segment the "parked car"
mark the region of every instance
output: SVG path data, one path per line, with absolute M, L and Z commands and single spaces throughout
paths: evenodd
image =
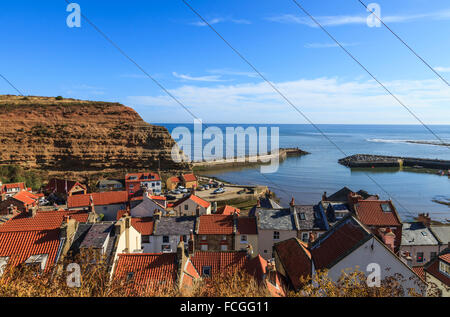
M 184 188 L 179 191 L 182 193 L 188 193 L 188 189 Z
M 206 190 L 210 189 L 210 186 L 206 184 L 202 186 L 205 190 Z
M 177 195 L 181 193 L 179 190 L 172 190 L 171 193 Z
M 223 188 L 219 188 L 215 190 L 214 189 L 213 194 L 217 194 L 225 192 L 225 189 Z
M 177 189 L 181 190 L 186 188 L 182 186 L 178 186 Z
M 237 194 L 244 194 L 245 193 L 245 189 L 243 189 L 239 191 L 238 190 Z
M 217 182 L 213 182 L 211 185 L 212 187 L 217 188 L 219 187 L 219 184 Z

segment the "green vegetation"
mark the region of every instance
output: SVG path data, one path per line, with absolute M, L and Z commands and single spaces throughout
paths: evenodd
M 34 190 L 38 190 L 42 187 L 45 177 L 42 172 L 40 172 L 33 170 L 25 170 L 21 167 L 17 165 L 2 165 L 0 168 L 0 180 L 4 183 L 8 183 L 25 182 L 26 186 L 30 187 Z
M 63 100 L 63 97 L 62 96 L 58 96 L 54 98 L 57 100 Z

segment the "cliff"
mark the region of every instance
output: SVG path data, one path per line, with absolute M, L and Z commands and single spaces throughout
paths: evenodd
M 28 168 L 41 169 L 49 171 L 86 171 L 155 169 L 159 167 L 163 170 L 186 169 L 188 165 L 174 163 L 171 157 L 171 149 L 175 143 L 166 128 L 149 124 L 143 121 L 135 110 L 117 103 L 85 101 L 72 99 L 62 99 L 50 97 L 26 97 L 5 95 L 0 97 L 0 164 L 15 164 Z

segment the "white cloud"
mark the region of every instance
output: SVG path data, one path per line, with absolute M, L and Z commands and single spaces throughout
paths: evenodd
M 450 67 L 435 67 L 434 69 L 438 72 L 443 72 L 447 73 L 445 72 L 450 72 Z
M 215 75 L 204 76 L 200 76 L 196 77 L 184 74 L 179 74 L 175 72 L 172 72 L 173 76 L 180 79 L 184 80 L 193 81 L 211 82 L 215 82 L 226 81 L 228 80 L 225 80 L 221 79 L 221 76 Z
M 402 23 L 420 20 L 446 20 L 450 19 L 450 9 L 437 12 L 420 14 L 400 15 L 390 15 L 380 17 L 385 23 Z M 314 18 L 323 26 L 336 26 L 356 24 L 366 24 L 369 13 L 368 11 L 366 15 L 352 15 L 330 16 L 318 16 Z M 313 27 L 318 27 L 316 23 L 306 16 L 286 14 L 276 16 L 268 17 L 267 20 L 274 22 L 290 24 L 301 24 Z
M 215 18 L 208 20 L 207 19 L 208 24 L 212 25 L 225 22 L 228 22 L 236 24 L 250 24 L 252 23 L 248 20 L 244 19 L 238 19 L 219 17 L 221 18 Z M 196 21 L 189 24 L 196 26 L 207 26 L 207 23 L 206 23 L 202 21 Z
M 314 123 L 402 123 L 417 124 L 417 121 L 374 81 L 343 81 L 336 78 L 317 78 L 275 83 L 278 88 L 301 110 L 308 115 Z M 208 122 L 271 123 L 306 123 L 302 117 L 264 82 L 254 83 L 201 87 L 190 85 L 185 85 L 169 91 L 182 102 L 198 117 Z M 447 123 L 450 116 L 450 110 L 447 106 L 450 96 L 450 92 L 437 80 L 400 80 L 384 83 L 425 122 L 429 124 Z M 167 121 L 167 111 L 161 110 L 167 107 L 174 109 L 180 108 L 177 104 L 167 96 L 162 94 L 157 96 L 132 96 L 127 99 L 132 105 L 147 106 L 164 112 L 159 120 Z M 177 113 L 185 115 L 181 109 Z M 175 116 L 170 118 L 176 120 Z M 156 116 L 156 112 L 151 114 Z
M 241 76 L 253 78 L 255 77 L 259 77 L 258 73 L 252 72 L 239 71 L 227 69 L 213 69 L 207 71 L 208 73 L 221 75 L 223 76 L 227 75 L 236 76 Z

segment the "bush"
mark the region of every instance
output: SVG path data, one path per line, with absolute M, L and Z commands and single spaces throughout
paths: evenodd
M 62 96 L 58 96 L 54 98 L 57 100 L 63 100 L 63 97 Z

